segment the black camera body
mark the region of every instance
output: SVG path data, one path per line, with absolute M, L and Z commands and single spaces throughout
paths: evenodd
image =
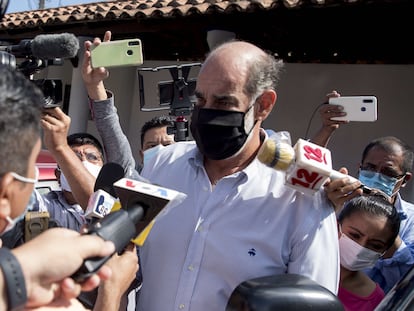
M 169 110 L 169 115 L 175 117 L 174 124 L 173 126 L 167 128 L 168 134 L 174 134 L 174 141 L 185 141 L 189 140 L 189 128 L 187 116 L 191 115 L 196 99 L 195 95 L 196 79 L 194 78 L 189 78 L 190 70 L 196 66 L 201 66 L 201 63 L 193 63 L 191 64 L 176 65 L 151 68 L 141 68 L 138 70 L 138 74 L 140 86 L 140 95 L 141 111 L 148 111 Z M 169 70 L 172 80 L 158 82 L 159 107 L 151 108 L 145 107 L 144 84 L 144 78 L 140 72 L 147 71 L 156 72 L 161 70 Z
M 0 65 L 8 66 L 13 69 L 17 70 L 23 74 L 35 84 L 41 89 L 44 95 L 44 109 L 54 108 L 62 106 L 63 96 L 63 87 L 62 80 L 54 79 L 40 79 L 34 80 L 30 79 L 31 75 L 39 71 L 49 65 L 62 65 L 63 63 L 62 59 L 47 60 L 43 60 L 30 57 L 26 59 L 19 64 L 16 61 L 16 56 L 11 53 L 4 51 L 0 51 Z

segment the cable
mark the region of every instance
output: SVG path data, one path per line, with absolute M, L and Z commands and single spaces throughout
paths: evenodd
M 305 134 L 305 140 L 309 140 L 308 136 L 311 124 L 316 112 L 320 109 L 319 108 L 328 103 L 325 103 L 327 102 L 323 103 L 317 106 L 314 110 L 312 114 L 308 123 L 307 128 Z

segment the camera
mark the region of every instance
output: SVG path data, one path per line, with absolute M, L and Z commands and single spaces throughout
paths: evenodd
M 27 77 L 35 84 L 41 89 L 44 95 L 44 103 L 43 108 L 46 109 L 50 108 L 59 107 L 62 105 L 63 95 L 63 87 L 62 80 L 54 79 L 41 79 L 33 80 L 29 77 L 34 73 L 39 71 L 49 65 L 59 65 L 63 64 L 62 59 L 46 60 L 42 60 L 33 58 L 29 58 L 18 64 L 15 55 L 4 51 L 0 51 L 0 65 L 4 65 L 19 71 Z
M 201 66 L 201 63 L 192 63 L 188 64 L 167 66 L 152 68 L 140 68 L 138 71 L 139 84 L 140 90 L 140 97 L 141 111 L 148 111 L 169 110 L 169 115 L 175 117 L 174 126 L 167 128 L 168 134 L 174 134 L 174 141 L 187 141 L 189 138 L 189 129 L 187 116 L 191 114 L 194 105 L 196 101 L 195 92 L 196 82 L 196 78 L 189 77 L 191 69 L 194 67 Z M 150 108 L 145 106 L 144 83 L 144 78 L 142 72 L 155 72 L 162 71 L 164 70 L 168 70 L 172 78 L 171 80 L 162 81 L 158 81 L 157 88 L 159 100 L 159 107 L 154 107 Z

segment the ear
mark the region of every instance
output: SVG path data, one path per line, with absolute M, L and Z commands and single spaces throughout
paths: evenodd
M 144 157 L 144 152 L 141 148 L 139 151 L 140 158 L 141 160 L 141 164 L 143 164 L 143 163 L 144 159 L 143 161 Z
M 14 179 L 12 175 L 10 173 L 6 173 L 1 179 L 0 184 L 0 220 L 5 220 L 6 218 L 7 217 L 11 215 L 10 193 L 12 192 L 12 183 Z M 0 232 L 2 232 L 4 228 L 0 228 Z
M 256 116 L 258 120 L 262 121 L 266 119 L 272 110 L 274 106 L 277 99 L 277 93 L 273 90 L 267 90 L 262 93 L 262 95 L 258 97 L 257 101 Z

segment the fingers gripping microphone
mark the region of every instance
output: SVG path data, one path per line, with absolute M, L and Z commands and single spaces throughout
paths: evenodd
M 120 198 L 122 208 L 118 210 L 113 211 L 87 228 L 84 234 L 91 234 L 99 236 L 105 240 L 111 240 L 115 245 L 115 251 L 121 253 L 130 242 L 136 242 L 136 238 L 142 236 L 143 232 L 146 237 L 154 222 L 165 213 L 165 208 L 169 203 L 179 203 L 185 195 L 176 191 L 146 183 L 126 178 L 122 178 L 113 185 L 117 196 Z M 105 257 L 95 257 L 86 259 L 78 270 L 71 276 L 75 281 L 81 282 L 96 272 L 111 256 Z M 140 238 L 139 242 L 143 242 L 146 238 Z M 118 164 L 111 164 L 112 168 Z M 174 206 L 170 204 L 170 210 Z
M 60 34 L 50 34 L 38 35 L 32 40 L 23 40 L 17 45 L 13 45 L 6 47 L 6 51 L 17 57 L 33 57 L 41 59 L 70 58 L 72 58 L 76 56 L 79 49 L 79 41 L 74 34 L 66 33 Z
M 328 178 L 333 180 L 348 177 L 351 183 L 358 180 L 354 177 L 341 173 L 332 169 L 332 165 L 331 154 L 329 150 L 313 143 L 300 139 L 297 142 L 294 147 L 287 143 L 270 138 L 265 140 L 258 152 L 258 159 L 264 164 L 277 170 L 286 171 L 286 184 L 306 194 L 312 195 L 319 190 L 322 185 L 326 182 Z M 361 187 L 365 193 L 370 193 L 371 189 L 361 184 Z

